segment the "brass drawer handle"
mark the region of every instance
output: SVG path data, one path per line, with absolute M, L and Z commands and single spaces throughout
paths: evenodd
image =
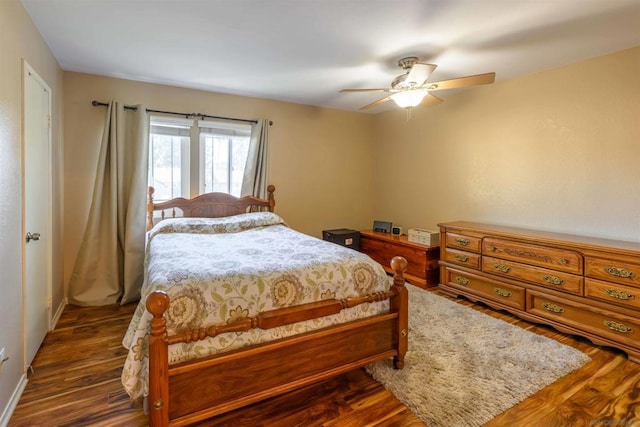
M 605 326 L 614 331 L 622 333 L 632 333 L 633 329 L 621 323 L 613 321 L 607 320 L 603 322 Z
M 470 282 L 470 280 L 466 278 L 460 276 L 456 276 L 456 277 L 455 281 L 459 284 L 464 285 L 468 285 Z
M 507 298 L 511 296 L 512 294 L 511 292 L 505 289 L 501 288 L 494 288 L 494 292 L 500 296 Z
M 629 293 L 624 291 L 613 289 L 605 289 L 605 291 L 610 297 L 622 300 L 631 300 L 635 298 L 634 294 Z
M 495 264 L 494 267 L 497 270 L 504 273 L 508 273 L 511 269 L 511 267 L 506 265 L 499 264 Z
M 464 255 L 456 254 L 454 256 L 456 260 L 460 261 L 461 262 L 467 262 L 469 259 L 469 257 Z
M 606 272 L 611 275 L 622 278 L 633 278 L 635 275 L 635 273 L 627 269 L 610 266 L 604 268 L 605 272 Z
M 555 304 L 554 304 L 546 302 L 542 304 L 543 308 L 550 312 L 555 313 L 563 313 L 565 309 Z
M 463 246 L 467 246 L 470 244 L 470 240 L 468 239 L 461 238 L 457 238 L 456 237 L 455 242 Z
M 567 259 L 563 258 L 562 257 L 559 261 L 561 264 L 566 265 L 570 262 Z
M 550 284 L 559 286 L 565 283 L 565 280 L 560 278 L 556 276 L 544 275 L 546 276 L 543 276 L 544 281 L 545 281 Z

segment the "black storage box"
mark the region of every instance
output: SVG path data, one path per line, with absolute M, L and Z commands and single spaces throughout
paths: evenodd
M 359 250 L 360 246 L 360 234 L 357 230 L 347 229 L 335 229 L 331 230 L 323 230 L 323 240 L 335 243 L 355 250 Z

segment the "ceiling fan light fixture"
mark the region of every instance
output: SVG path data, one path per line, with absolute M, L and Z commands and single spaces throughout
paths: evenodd
M 410 108 L 415 107 L 420 104 L 423 99 L 427 94 L 429 90 L 423 89 L 412 89 L 395 93 L 390 97 L 398 106 L 402 108 Z

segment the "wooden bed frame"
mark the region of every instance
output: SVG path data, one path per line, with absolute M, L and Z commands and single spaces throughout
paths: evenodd
M 408 341 L 408 295 L 403 274 L 407 266 L 406 259 L 396 256 L 390 263 L 394 273 L 393 285 L 389 290 L 359 297 L 338 300 L 332 299 L 264 312 L 252 317 L 227 324 L 185 331 L 168 337 L 164 315 L 170 303 L 168 295 L 162 291 L 153 292 L 147 299 L 146 308 L 153 315 L 149 341 L 149 425 L 154 426 L 179 426 L 186 425 L 356 369 L 376 361 L 392 357 L 395 369 L 402 369 Z M 344 308 L 390 299 L 390 312 L 279 340 L 243 348 L 215 356 L 172 365 L 168 364 L 168 345 L 178 343 L 187 343 L 227 332 L 240 332 L 258 328 L 267 329 L 338 313 Z M 149 186 L 147 227 L 152 226 L 154 210 L 170 210 L 175 217 L 175 208 L 181 209 L 184 216 L 198 216 L 217 217 L 234 215 L 249 210 L 273 210 L 275 205 L 273 194 L 276 187 L 269 185 L 267 201 L 252 197 L 237 198 L 224 193 L 208 193 L 190 200 L 180 199 L 159 203 L 153 203 L 153 188 Z

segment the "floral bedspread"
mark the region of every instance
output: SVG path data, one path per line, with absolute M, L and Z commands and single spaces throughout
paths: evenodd
M 291 230 L 276 213 L 258 212 L 223 218 L 180 218 L 163 220 L 148 233 L 145 275 L 142 297 L 122 343 L 129 351 L 122 373 L 122 384 L 132 399 L 148 395 L 148 341 L 151 316 L 145 309 L 146 296 L 157 289 L 168 292 L 171 303 L 165 315 L 169 336 L 184 328 L 205 327 L 254 316 L 261 312 L 325 299 L 357 296 L 388 289 L 392 282 L 381 266 L 364 254 Z M 169 345 L 169 363 L 173 364 L 275 339 L 281 338 L 388 311 L 388 301 L 362 304 L 334 315 L 267 330 L 257 329 L 242 333 L 227 333 L 200 341 Z

